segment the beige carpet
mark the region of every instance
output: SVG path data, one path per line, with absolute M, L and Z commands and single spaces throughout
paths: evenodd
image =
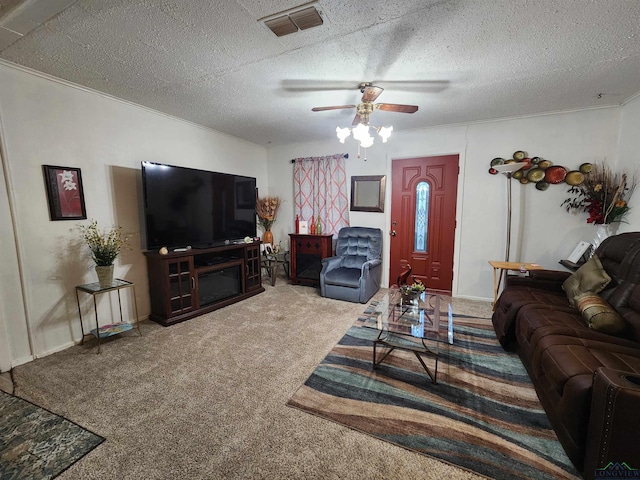
M 143 338 L 131 332 L 103 343 L 101 355 L 96 355 L 94 340 L 14 369 L 15 394 L 61 415 L 106 438 L 105 442 L 57 478 L 62 479 L 247 479 L 258 478 L 411 479 L 474 478 L 478 476 L 284 405 L 362 312 L 366 305 L 323 299 L 315 288 L 289 285 L 284 278 L 279 278 L 275 287 L 265 284 L 266 292 L 245 301 L 171 327 L 163 327 L 151 322 L 142 323 Z M 453 301 L 456 313 L 490 316 L 489 302 Z

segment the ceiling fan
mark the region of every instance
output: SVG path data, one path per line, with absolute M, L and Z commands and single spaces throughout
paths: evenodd
M 347 105 L 320 107 L 311 108 L 314 112 L 330 110 L 356 108 L 357 112 L 352 123 L 354 125 L 363 124 L 368 126 L 370 114 L 376 109 L 387 111 L 405 113 L 413 113 L 418 110 L 418 106 L 412 105 L 393 104 L 387 103 L 373 103 L 385 89 L 373 85 L 369 82 L 362 82 L 358 87 L 362 94 L 361 102 L 357 105 Z

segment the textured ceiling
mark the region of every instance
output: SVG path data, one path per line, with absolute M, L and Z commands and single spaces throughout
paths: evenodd
M 361 95 L 356 85 L 368 80 L 385 89 L 378 102 L 419 105 L 416 114 L 375 111 L 370 118 L 373 125 L 393 125 L 396 130 L 606 105 L 618 105 L 640 91 L 640 0 L 456 0 L 450 1 L 320 0 L 316 5 L 325 19 L 325 25 L 278 38 L 257 20 L 300 5 L 300 1 L 276 0 L 0 0 L 0 58 L 260 144 L 281 144 L 332 138 L 337 125 L 350 126 L 355 110 L 311 112 L 313 106 L 357 104 Z

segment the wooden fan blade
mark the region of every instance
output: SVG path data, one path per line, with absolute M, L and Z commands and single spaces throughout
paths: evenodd
M 393 104 L 381 103 L 374 106 L 379 109 L 384 111 L 388 111 L 404 113 L 413 113 L 418 110 L 418 106 L 409 105 Z
M 356 106 L 354 105 L 342 105 L 340 106 L 335 106 L 319 107 L 315 107 L 311 110 L 315 112 L 319 111 L 334 110 L 339 109 L 356 108 Z
M 366 86 L 364 90 L 362 98 L 362 102 L 374 102 L 377 98 L 384 90 L 383 88 L 375 86 Z
M 352 123 L 354 125 L 356 125 L 360 123 L 361 122 L 361 118 L 359 114 L 356 114 Z

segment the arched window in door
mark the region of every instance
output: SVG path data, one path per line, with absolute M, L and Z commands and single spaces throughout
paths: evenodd
M 419 252 L 427 252 L 428 228 L 428 217 L 429 207 L 430 187 L 428 183 L 422 180 L 416 187 L 416 203 L 415 214 L 414 237 L 414 251 Z

